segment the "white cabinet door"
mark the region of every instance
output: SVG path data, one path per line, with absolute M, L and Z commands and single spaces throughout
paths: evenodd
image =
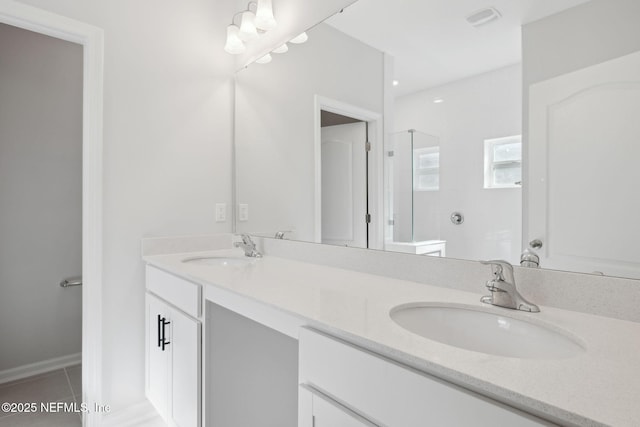
M 172 331 L 171 338 L 171 373 L 172 377 L 171 386 L 171 422 L 178 427 L 196 427 L 200 425 L 201 403 L 200 387 L 201 381 L 201 323 L 189 317 L 173 308 L 171 318 L 171 327 Z
M 147 292 L 146 299 L 146 396 L 164 420 L 174 427 L 197 427 L 201 425 L 201 323 L 183 313 L 176 308 Z
M 300 402 L 299 411 L 299 423 L 298 427 L 376 427 L 376 425 L 359 416 L 348 409 L 330 399 L 315 393 L 310 389 L 302 385 L 299 389 L 299 398 Z
M 166 419 L 168 412 L 168 405 L 169 375 L 168 371 L 170 350 L 167 346 L 163 349 L 161 343 L 163 328 L 162 319 L 168 318 L 169 314 L 169 307 L 162 301 L 148 294 L 146 294 L 146 350 L 147 356 L 146 373 L 146 393 L 149 400 L 154 406 L 160 415 Z M 168 330 L 168 326 L 164 326 L 164 330 Z

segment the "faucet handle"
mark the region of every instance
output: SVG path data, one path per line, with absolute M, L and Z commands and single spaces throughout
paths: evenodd
M 489 265 L 492 267 L 492 271 L 495 276 L 497 280 L 513 282 L 513 278 L 514 276 L 513 271 L 513 267 L 508 261 L 502 260 L 489 260 L 487 261 L 479 261 L 485 265 Z M 505 279 L 505 273 L 507 277 Z

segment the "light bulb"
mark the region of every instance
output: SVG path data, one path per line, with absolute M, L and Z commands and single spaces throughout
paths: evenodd
M 239 37 L 239 28 L 235 25 L 232 24 L 227 27 L 227 36 L 226 43 L 224 49 L 227 52 L 231 54 L 241 54 L 245 52 L 246 48 L 243 42 Z
M 266 54 L 266 55 L 257 60 L 256 59 L 256 63 L 262 64 L 266 64 L 272 61 L 272 57 L 270 54 Z
M 272 0 L 258 0 L 257 5 L 255 23 L 256 27 L 262 30 L 267 31 L 274 29 L 278 25 L 273 15 Z
M 257 29 L 255 23 L 255 14 L 248 10 L 242 13 L 240 29 L 239 30 L 239 38 L 243 41 L 249 41 L 258 38 L 258 34 Z
M 286 43 L 281 46 L 277 48 L 272 51 L 274 53 L 278 53 L 278 54 L 282 53 L 286 53 L 289 49 L 287 44 Z
M 300 44 L 305 42 L 308 40 L 308 36 L 306 33 L 306 32 L 301 33 L 301 34 L 290 40 L 290 42 L 296 44 Z

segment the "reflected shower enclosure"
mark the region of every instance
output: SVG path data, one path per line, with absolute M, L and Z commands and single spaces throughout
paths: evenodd
M 391 250 L 399 250 L 397 243 L 412 243 L 412 247 L 427 243 L 442 242 L 438 216 L 439 206 L 440 172 L 440 141 L 439 137 L 413 129 L 392 134 L 390 140 L 390 149 L 387 153 L 387 171 L 389 221 L 387 240 L 387 247 Z

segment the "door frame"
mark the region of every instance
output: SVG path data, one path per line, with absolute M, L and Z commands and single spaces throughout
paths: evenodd
M 83 56 L 82 181 L 82 265 L 83 285 L 82 308 L 82 401 L 92 408 L 96 404 L 102 404 L 102 282 L 103 221 L 102 214 L 103 192 L 102 188 L 103 172 L 103 69 L 104 33 L 100 28 L 34 7 L 9 0 L 0 0 L 0 23 L 6 24 L 81 45 L 83 49 Z M 90 427 L 101 425 L 101 414 L 96 412 L 83 413 L 83 425 Z
M 368 127 L 369 139 L 372 147 L 369 153 L 369 212 L 371 216 L 369 249 L 382 249 L 384 226 L 383 221 L 384 217 L 383 202 L 383 153 L 384 147 L 382 114 L 374 112 L 333 99 L 315 94 L 314 99 L 314 241 L 320 244 L 322 240 L 322 189 L 321 180 L 322 176 L 321 159 L 321 110 L 342 115 L 366 122 Z

